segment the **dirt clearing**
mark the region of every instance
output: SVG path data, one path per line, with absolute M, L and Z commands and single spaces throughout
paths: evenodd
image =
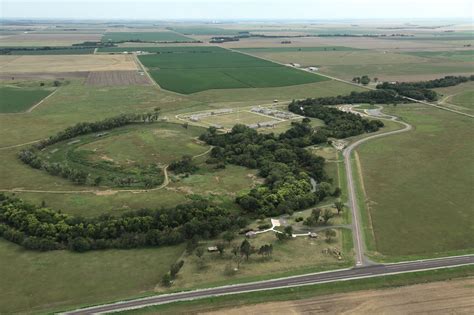
M 265 303 L 211 312 L 205 314 L 229 314 L 233 315 L 252 314 L 420 314 L 474 314 L 474 278 L 466 279 L 415 285 L 383 290 L 370 290 L 341 294 L 335 294 L 296 301 Z
M 141 85 L 150 85 L 152 84 L 146 74 L 142 72 L 134 71 L 100 71 L 96 72 L 90 72 L 85 82 L 86 85 L 99 86 L 118 86 Z
M 103 71 L 126 70 L 137 70 L 137 66 L 132 56 L 124 55 L 40 55 L 24 55 L 13 58 L 10 56 L 0 56 L 0 72 L 5 73 L 21 73 L 44 72 L 42 73 L 59 72 L 90 71 Z

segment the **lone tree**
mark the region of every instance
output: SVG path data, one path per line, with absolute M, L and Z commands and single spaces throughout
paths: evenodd
M 235 238 L 235 234 L 234 233 L 230 231 L 226 231 L 223 235 L 222 238 L 230 244 Z
M 195 254 L 200 260 L 203 257 L 204 253 L 204 249 L 202 247 L 197 247 L 199 248 L 196 248 Z
M 161 280 L 162 285 L 167 287 L 171 286 L 172 280 L 171 274 L 167 273 L 164 275 L 163 276 Z
M 241 255 L 246 257 L 246 260 L 248 260 L 250 255 L 252 254 L 252 248 L 250 243 L 245 239 L 242 243 L 240 247 L 240 253 Z
M 334 204 L 334 205 L 337 210 L 339 216 L 340 212 L 342 212 L 344 208 L 344 203 L 340 201 L 336 201 Z
M 329 229 L 325 231 L 325 234 L 326 240 L 328 243 L 331 242 L 334 237 L 336 237 L 336 231 L 333 229 Z
M 284 228 L 284 232 L 288 238 L 291 238 L 293 234 L 293 230 L 292 226 L 287 226 Z
M 223 243 L 219 243 L 217 244 L 216 245 L 217 249 L 221 257 L 224 253 L 225 249 L 225 244 Z
M 182 260 L 180 260 L 180 261 L 172 265 L 171 266 L 170 271 L 170 275 L 172 279 L 174 279 L 179 271 L 182 267 L 184 265 L 184 261 Z
M 328 222 L 330 219 L 334 217 L 334 213 L 329 209 L 326 209 L 323 213 L 322 217 L 324 221 L 324 224 L 328 224 Z
M 360 79 L 360 83 L 364 85 L 368 85 L 370 82 L 370 78 L 366 75 L 362 76 Z

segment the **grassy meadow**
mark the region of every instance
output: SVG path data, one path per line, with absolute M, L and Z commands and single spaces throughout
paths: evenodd
M 472 207 L 474 200 L 470 190 L 474 183 L 474 166 L 471 153 L 474 149 L 468 140 L 472 131 L 472 124 L 469 118 L 440 110 L 418 105 L 403 105 L 386 110 L 414 125 L 414 130 L 403 134 L 373 140 L 363 144 L 357 150 L 360 160 L 366 204 L 369 212 L 375 237 L 374 250 L 384 257 L 417 255 L 440 254 L 452 251 L 473 250 L 473 212 L 468 210 Z
M 163 247 L 156 249 L 115 250 L 97 251 L 79 254 L 66 251 L 37 252 L 25 250 L 18 246 L 0 238 L 0 255 L 2 259 L 0 266 L 0 272 L 2 279 L 0 283 L 0 313 L 4 314 L 23 313 L 42 313 L 67 307 L 91 304 L 148 293 L 153 291 L 162 276 L 183 252 L 184 246 Z

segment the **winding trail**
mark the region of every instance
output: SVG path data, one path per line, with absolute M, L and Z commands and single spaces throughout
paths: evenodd
M 63 194 L 84 194 L 107 195 L 111 195 L 119 193 L 143 193 L 155 191 L 163 189 L 169 185 L 169 180 L 168 169 L 169 165 L 166 165 L 163 169 L 164 176 L 164 180 L 162 184 L 154 188 L 146 189 L 115 189 L 101 190 L 97 189 L 93 190 L 89 189 L 90 190 L 42 190 L 20 189 L 22 188 L 14 189 L 0 189 L 0 192 L 15 193 L 40 193 Z M 212 150 L 213 146 L 210 146 L 210 148 L 204 152 L 199 154 L 192 157 L 194 159 L 203 156 L 207 154 Z
M 363 229 L 360 218 L 360 210 L 358 206 L 353 175 L 352 163 L 351 162 L 351 157 L 353 150 L 363 143 L 373 139 L 406 132 L 411 130 L 412 126 L 405 122 L 401 121 L 400 122 L 396 116 L 384 115 L 391 118 L 376 117 L 375 118 L 394 121 L 403 125 L 404 128 L 377 134 L 363 138 L 349 145 L 343 152 L 346 172 L 348 191 L 348 203 L 351 210 L 352 218 L 354 247 L 356 259 L 356 266 L 361 266 L 373 264 L 365 255 L 365 246 Z M 366 115 L 369 117 L 374 117 Z

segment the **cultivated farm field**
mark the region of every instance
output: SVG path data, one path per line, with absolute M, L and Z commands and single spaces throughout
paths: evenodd
M 84 83 L 87 85 L 96 86 L 117 86 L 140 85 L 148 85 L 152 84 L 148 77 L 144 72 L 130 71 L 94 71 L 89 73 Z
M 267 61 L 242 54 L 221 49 L 215 52 L 207 53 L 185 52 L 162 54 L 155 54 L 139 56 L 140 61 L 147 67 L 151 75 L 159 85 L 165 89 L 181 93 L 188 94 L 211 89 L 252 88 L 295 85 L 313 82 L 326 81 L 323 77 L 289 68 Z
M 6 86 L 0 86 L 0 96 L 1 100 L 0 105 L 0 113 L 13 113 L 22 112 L 26 110 L 40 101 L 51 93 L 52 91 L 49 89 L 37 87 L 36 88 L 30 87 Z

